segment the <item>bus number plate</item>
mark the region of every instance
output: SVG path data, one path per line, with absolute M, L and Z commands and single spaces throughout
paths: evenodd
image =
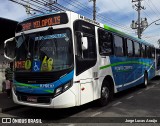
M 29 96 L 28 98 L 27 96 L 27 101 L 30 102 L 35 102 L 36 104 L 37 100 L 37 97 Z

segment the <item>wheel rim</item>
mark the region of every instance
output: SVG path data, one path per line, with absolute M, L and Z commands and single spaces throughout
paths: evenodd
M 108 99 L 109 95 L 109 91 L 108 87 L 104 86 L 102 89 L 102 98 L 107 99 Z

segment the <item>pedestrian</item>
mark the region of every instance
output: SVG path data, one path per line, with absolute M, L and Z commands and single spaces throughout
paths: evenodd
M 7 97 L 10 98 L 11 98 L 11 82 L 8 80 L 6 80 L 6 87 Z
M 4 80 L 3 79 L 2 86 L 2 92 L 4 93 L 6 90 L 6 84 Z

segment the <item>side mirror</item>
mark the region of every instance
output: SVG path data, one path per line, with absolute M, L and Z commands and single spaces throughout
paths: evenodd
M 87 37 L 82 37 L 82 50 L 87 50 L 88 48 L 88 41 Z
M 11 60 L 12 62 L 15 58 L 16 52 L 16 41 L 14 36 L 13 38 L 7 39 L 4 43 L 4 56 L 5 58 Z

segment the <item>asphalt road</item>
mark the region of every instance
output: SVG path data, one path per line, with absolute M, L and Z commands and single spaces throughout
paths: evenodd
M 153 119 L 159 117 L 159 122 L 160 120 L 160 77 L 152 80 L 149 84 L 147 88 L 143 88 L 140 86 L 135 87 L 126 91 L 124 91 L 115 95 L 113 101 L 105 107 L 97 107 L 94 102 L 79 107 L 75 107 L 67 109 L 48 109 L 40 108 L 26 107 L 10 111 L 5 113 L 0 113 L 0 117 L 14 117 L 32 119 L 36 119 L 38 118 L 43 120 L 41 121 L 47 125 L 61 125 L 65 126 L 86 125 L 100 125 L 97 123 L 101 123 L 101 125 L 112 125 L 117 126 L 121 125 L 123 126 L 124 124 L 117 122 L 126 122 L 123 120 L 130 119 L 138 119 L 136 120 L 142 119 L 137 117 L 145 117 L 149 119 Z M 135 123 L 131 125 L 145 125 L 143 126 L 150 125 L 148 126 L 156 125 L 160 125 L 160 123 L 147 123 L 149 124 L 141 123 Z M 129 124 L 129 123 L 125 123 L 125 125 L 130 125 Z M 125 118 L 120 118 L 120 117 L 124 117 Z

